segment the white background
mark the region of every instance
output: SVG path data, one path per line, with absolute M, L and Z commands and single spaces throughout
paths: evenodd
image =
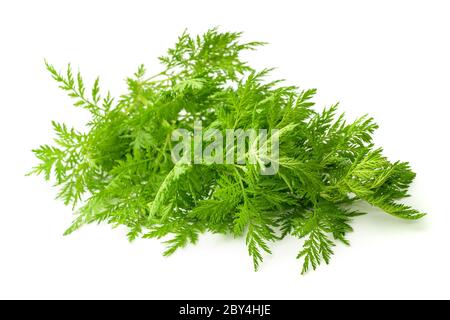
M 207 1 L 16 1 L 0 1 L 0 298 L 193 298 L 275 299 L 352 298 L 450 298 L 450 240 L 448 149 L 450 106 L 450 6 L 448 1 L 317 1 L 251 1 L 247 0 Z M 117 96 L 125 91 L 125 78 L 133 73 L 140 63 L 145 63 L 152 73 L 158 71 L 157 56 L 163 54 L 185 28 L 194 33 L 203 32 L 215 25 L 226 31 L 245 31 L 245 40 L 263 40 L 271 44 L 245 57 L 256 67 L 279 67 L 273 74 L 303 88 L 319 87 L 317 101 L 320 107 L 339 101 L 350 119 L 366 113 L 373 115 L 380 126 L 375 140 L 392 160 L 408 160 L 418 175 L 407 202 L 430 214 L 419 222 L 402 221 L 374 210 L 354 223 L 355 232 L 350 235 L 351 247 L 338 246 L 330 264 L 304 276 L 299 275 L 300 261 L 294 260 L 301 243 L 293 238 L 273 245 L 273 256 L 267 258 L 258 273 L 254 272 L 243 241 L 208 235 L 201 238 L 199 244 L 180 251 L 170 258 L 161 257 L 162 247 L 156 240 L 140 240 L 131 244 L 126 241 L 124 230 L 92 225 L 68 237 L 61 236 L 73 218 L 69 208 L 54 200 L 55 190 L 40 178 L 23 176 L 36 163 L 30 150 L 51 140 L 50 120 L 56 120 L 79 126 L 86 120 L 85 113 L 70 106 L 70 100 L 57 87 L 43 67 L 44 57 L 61 69 L 68 61 L 82 70 L 88 82 L 101 75 L 103 88 L 109 89 Z

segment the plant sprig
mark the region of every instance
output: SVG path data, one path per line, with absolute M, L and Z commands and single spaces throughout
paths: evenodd
M 348 245 L 347 233 L 352 231 L 351 220 L 364 213 L 350 209 L 353 202 L 364 201 L 396 217 L 413 220 L 421 218 L 425 214 L 397 201 L 408 196 L 407 191 L 415 176 L 407 162 L 390 162 L 372 142 L 372 135 L 377 126 L 371 117 L 364 116 L 349 124 L 337 111 L 337 104 L 318 112 L 312 101 L 316 89 L 302 90 L 292 86 L 284 86 L 281 81 L 266 82 L 270 69 L 257 72 L 239 57 L 242 51 L 256 49 L 262 42 L 241 43 L 241 33 L 224 32 L 212 29 L 199 37 L 183 32 L 175 46 L 159 59 L 163 66 L 163 71 L 148 77 L 144 66 L 140 66 L 134 76 L 128 79 L 128 92 L 115 101 L 108 93 L 102 98 L 98 77 L 88 95 L 80 73 L 74 74 L 69 64 L 65 72 L 59 72 L 46 61 L 47 69 L 63 90 L 76 101 L 74 105 L 88 110 L 92 116 L 85 133 L 53 121 L 56 137 L 54 145 L 44 145 L 33 151 L 40 163 L 31 171 L 54 181 L 59 190 L 58 197 L 75 208 L 77 217 L 66 235 L 86 224 L 96 222 L 106 222 L 115 226 L 124 225 L 129 229 L 128 238 L 168 238 L 166 256 L 195 241 L 204 232 L 221 233 L 244 238 L 256 270 L 266 254 L 271 254 L 270 243 L 291 236 L 305 240 L 297 258 L 303 258 L 302 273 L 329 261 L 337 241 Z M 192 129 L 196 119 L 201 119 L 205 128 L 215 128 L 222 131 L 231 128 L 280 129 L 280 170 L 273 176 L 261 175 L 254 164 L 175 165 L 171 159 L 172 142 L 169 135 L 178 128 Z

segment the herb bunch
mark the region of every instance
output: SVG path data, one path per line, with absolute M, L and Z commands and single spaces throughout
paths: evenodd
M 70 65 L 61 73 L 46 61 L 46 67 L 58 84 L 74 101 L 75 106 L 89 111 L 92 116 L 84 132 L 53 121 L 56 137 L 54 145 L 44 145 L 33 151 L 40 162 L 31 172 L 53 180 L 59 189 L 58 197 L 75 210 L 76 218 L 65 234 L 69 234 L 86 224 L 106 222 L 115 226 L 127 226 L 130 241 L 136 238 L 164 238 L 167 249 L 163 255 L 169 255 L 190 243 L 195 243 L 201 233 L 208 232 L 244 237 L 255 268 L 262 262 L 264 254 L 271 254 L 270 243 L 291 236 L 302 239 L 302 246 L 297 257 L 303 259 L 302 273 L 330 260 L 336 242 L 347 244 L 346 234 L 352 230 L 351 219 L 364 213 L 350 209 L 355 201 L 364 201 L 394 216 L 405 219 L 418 219 L 425 215 L 397 201 L 407 196 L 407 190 L 415 176 L 407 162 L 390 162 L 372 142 L 372 135 L 377 126 L 371 117 L 364 116 L 349 124 L 337 111 L 337 104 L 318 112 L 312 107 L 315 89 L 301 90 L 293 86 L 286 86 L 280 81 L 266 81 L 269 70 L 256 71 L 239 58 L 243 50 L 253 50 L 264 43 L 257 42 L 241 43 L 239 33 L 221 32 L 213 28 L 201 36 L 191 36 L 185 32 L 160 60 L 164 71 L 148 77 L 142 64 L 132 78 L 127 79 L 128 92 L 115 100 L 109 93 L 102 96 L 98 78 L 88 92 L 79 73 L 74 74 Z M 171 158 L 173 143 L 170 133 L 179 128 L 192 129 L 196 119 L 201 119 L 204 127 L 224 130 L 232 128 L 257 128 L 278 129 L 280 133 L 279 171 L 273 176 L 261 175 L 256 164 L 174 164 Z

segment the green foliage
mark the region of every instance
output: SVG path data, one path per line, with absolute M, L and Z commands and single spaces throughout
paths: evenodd
M 129 240 L 137 238 L 168 238 L 166 256 L 196 240 L 204 232 L 221 233 L 244 238 L 256 270 L 266 254 L 270 254 L 270 243 L 290 235 L 305 240 L 298 256 L 304 260 L 302 272 L 329 261 L 337 241 L 347 244 L 346 234 L 352 231 L 351 220 L 362 213 L 350 210 L 350 205 L 356 201 L 365 201 L 394 216 L 405 219 L 420 219 L 424 214 L 396 201 L 407 196 L 407 190 L 415 176 L 406 162 L 389 162 L 372 143 L 372 135 L 377 126 L 370 117 L 364 116 L 349 124 L 342 115 L 337 115 L 337 104 L 320 112 L 313 109 L 315 89 L 300 91 L 295 87 L 282 85 L 281 81 L 265 82 L 270 70 L 256 71 L 240 59 L 241 51 L 256 49 L 262 42 L 240 43 L 240 33 L 223 33 L 213 29 L 200 36 L 193 37 L 184 32 L 176 44 L 160 60 L 165 70 L 149 78 L 143 65 L 127 82 L 128 92 L 115 101 L 109 94 L 102 96 L 98 78 L 94 83 L 89 95 L 79 72 L 75 76 L 70 65 L 62 73 L 46 62 L 47 69 L 60 86 L 74 101 L 75 106 L 88 110 L 92 116 L 85 133 L 55 122 L 53 126 L 56 136 L 54 146 L 44 145 L 33 151 L 40 162 L 32 171 L 54 181 L 59 190 L 58 197 L 75 208 L 77 217 L 66 235 L 88 223 L 108 222 L 114 226 L 127 226 Z M 178 128 L 193 129 L 195 119 L 202 119 L 204 129 L 214 128 L 223 132 L 230 128 L 279 129 L 280 143 L 279 171 L 273 176 L 261 175 L 256 164 L 173 165 L 171 132 Z

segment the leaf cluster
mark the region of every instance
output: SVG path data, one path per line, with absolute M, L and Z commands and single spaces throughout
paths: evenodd
M 127 80 L 128 92 L 117 99 L 101 92 L 98 78 L 88 94 L 80 74 L 74 74 L 70 65 L 62 73 L 46 62 L 47 69 L 60 86 L 74 101 L 75 106 L 89 111 L 92 116 L 85 133 L 53 121 L 56 137 L 53 145 L 44 145 L 33 151 L 40 163 L 31 171 L 53 181 L 59 189 L 58 197 L 74 208 L 77 216 L 66 235 L 86 224 L 105 222 L 115 226 L 127 226 L 130 241 L 138 237 L 166 239 L 167 249 L 164 254 L 169 255 L 190 243 L 194 243 L 203 232 L 221 233 L 244 238 L 255 268 L 259 266 L 265 254 L 271 254 L 270 243 L 291 235 L 301 240 L 303 244 L 297 257 L 303 259 L 302 273 L 329 261 L 337 241 L 348 245 L 347 234 L 352 231 L 351 221 L 361 213 L 350 208 L 355 201 L 364 201 L 394 216 L 405 219 L 420 219 L 423 214 L 397 201 L 408 195 L 407 190 L 415 176 L 407 162 L 390 162 L 372 142 L 373 132 L 377 127 L 372 118 L 365 116 L 349 123 L 337 112 L 337 104 L 317 112 L 312 101 L 316 89 L 301 90 L 293 86 L 286 86 L 280 81 L 266 81 L 270 70 L 256 71 L 239 57 L 244 50 L 253 50 L 263 44 L 259 42 L 241 43 L 241 34 L 212 29 L 200 36 L 192 36 L 184 32 L 173 47 L 160 60 L 164 70 L 148 77 L 144 66 L 140 66 L 135 74 Z M 192 130 L 196 119 L 201 119 L 204 127 L 224 131 L 231 128 L 278 129 L 280 133 L 279 171 L 273 176 L 261 175 L 257 164 L 173 164 L 171 157 L 172 143 L 171 132 L 180 128 Z

